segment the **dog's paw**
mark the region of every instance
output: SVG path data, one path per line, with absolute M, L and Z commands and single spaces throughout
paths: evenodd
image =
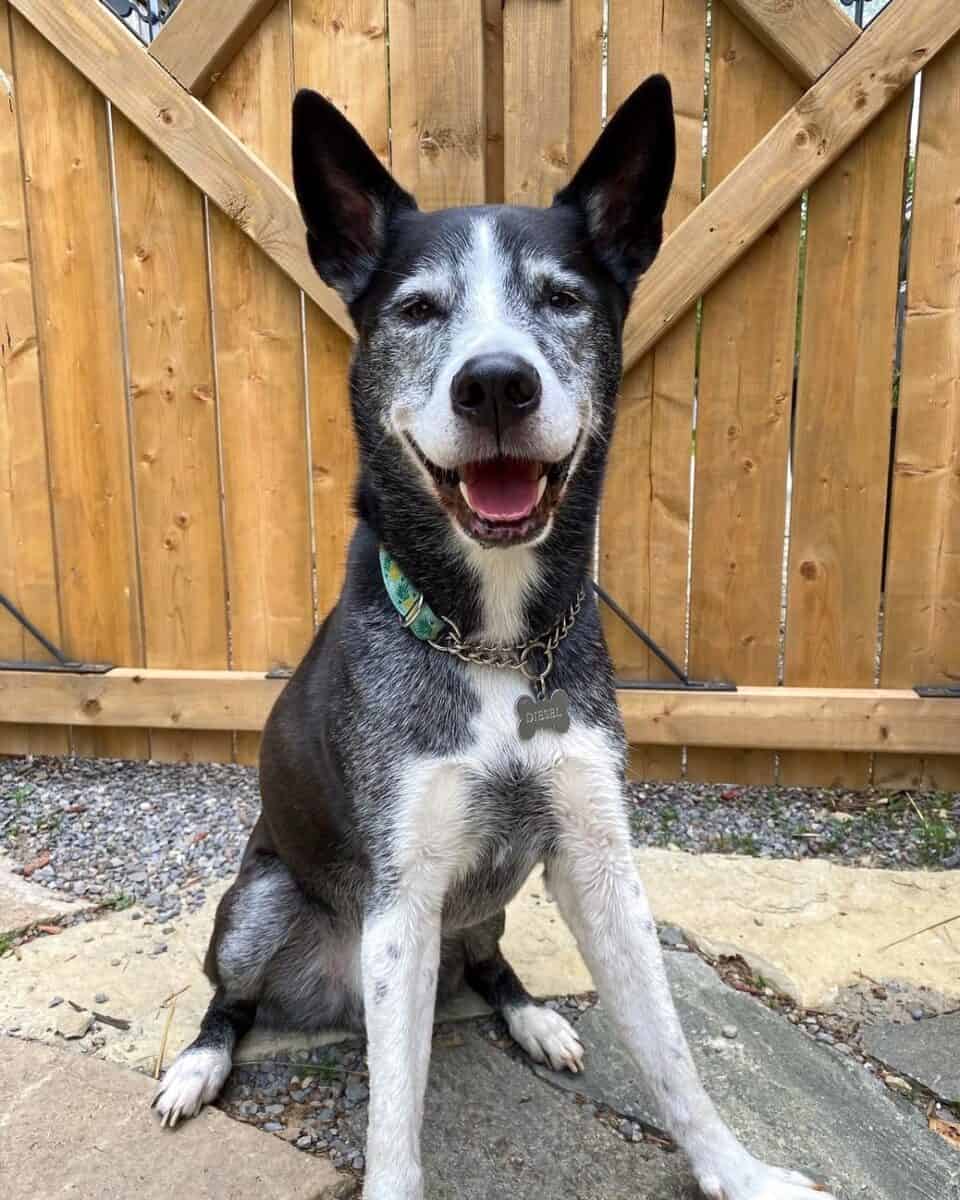
M 834 1196 L 822 1185 L 795 1171 L 770 1166 L 749 1157 L 742 1165 L 722 1179 L 718 1175 L 710 1173 L 697 1180 L 706 1200 L 835 1200 Z
M 584 1050 L 579 1038 L 569 1023 L 558 1012 L 532 1003 L 513 1008 L 505 1009 L 504 1014 L 511 1036 L 527 1053 L 534 1061 L 547 1064 L 555 1070 L 566 1069 L 574 1073 L 582 1072 Z
M 205 1104 L 211 1103 L 219 1093 L 231 1069 L 231 1056 L 227 1050 L 213 1047 L 187 1047 L 166 1072 L 151 1105 L 160 1116 L 161 1126 L 174 1128 L 180 1119 L 195 1116 Z

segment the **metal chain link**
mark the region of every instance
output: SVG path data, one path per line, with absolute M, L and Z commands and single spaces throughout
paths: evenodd
M 533 687 L 537 699 L 544 700 L 546 692 L 546 681 L 553 669 L 555 651 L 572 629 L 581 608 L 585 593 L 582 586 L 569 608 L 557 624 L 544 634 L 516 646 L 504 646 L 465 641 L 457 625 L 448 617 L 440 617 L 449 628 L 441 640 L 430 640 L 428 644 L 435 649 L 472 664 L 520 671 Z M 538 666 L 532 656 L 538 651 L 543 655 L 542 666 Z

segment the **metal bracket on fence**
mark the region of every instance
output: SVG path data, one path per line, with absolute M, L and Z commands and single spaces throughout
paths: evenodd
M 618 688 L 628 690 L 667 690 L 713 692 L 737 692 L 737 685 L 729 681 L 713 680 L 709 681 L 693 680 L 633 619 L 595 580 L 592 585 L 598 597 L 663 664 L 675 678 L 669 681 L 634 680 L 617 678 L 616 683 Z
M 69 659 L 62 650 L 46 637 L 13 602 L 0 592 L 0 605 L 8 611 L 21 626 L 25 629 L 56 659 L 56 663 L 48 663 L 32 661 L 0 660 L 0 671 L 63 672 L 77 674 L 103 674 L 113 669 L 113 664 L 81 662 Z
M 288 667 L 275 667 L 266 673 L 267 680 L 283 680 L 290 679 L 293 674 L 293 670 Z
M 913 689 L 917 695 L 924 698 L 960 699 L 960 685 L 915 685 Z

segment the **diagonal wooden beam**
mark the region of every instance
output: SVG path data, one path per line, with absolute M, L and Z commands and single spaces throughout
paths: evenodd
M 149 53 L 192 95 L 202 99 L 229 63 L 276 4 L 277 0 L 182 0 L 149 48 Z
M 675 231 L 640 284 L 625 328 L 624 369 L 636 363 L 787 209 L 825 171 L 960 30 L 960 4 L 955 0 L 893 0 L 842 56 Z
M 833 0 L 725 0 L 726 6 L 743 21 L 800 83 L 806 86 L 815 81 L 845 53 L 862 33 L 857 25 L 838 8 Z
M 258 160 L 224 125 L 179 85 L 169 73 L 146 53 L 130 32 L 95 0 L 11 0 L 12 5 L 70 62 L 223 211 L 349 335 L 354 336 L 353 325 L 342 302 L 317 276 L 307 254 L 303 224 L 293 192 Z

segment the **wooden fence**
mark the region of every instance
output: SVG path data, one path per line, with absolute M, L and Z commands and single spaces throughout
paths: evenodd
M 894 0 L 862 33 L 831 0 L 246 0 L 184 0 L 148 49 L 96 0 L 0 0 L 0 513 L 0 589 L 75 660 L 115 664 L 110 674 L 0 670 L 0 753 L 48 752 L 251 761 L 265 714 L 282 684 L 264 672 L 295 665 L 338 591 L 348 536 L 354 453 L 344 394 L 351 332 L 342 306 L 311 271 L 289 182 L 290 97 L 304 84 L 331 96 L 425 207 L 486 201 L 547 203 L 595 138 L 604 118 L 648 72 L 663 70 L 674 84 L 680 151 L 665 248 L 639 289 L 627 330 L 627 370 L 600 535 L 600 581 L 695 677 L 734 679 L 738 693 L 622 692 L 638 772 L 655 778 L 960 788 L 960 699 L 919 698 L 913 684 L 960 685 L 960 8 L 955 0 Z M 646 649 L 613 619 L 608 638 L 623 676 L 663 678 Z M 14 620 L 0 610 L 0 660 L 47 658 Z M 906 304 L 897 308 L 903 232 L 910 232 Z M 909 153 L 915 77 L 922 70 L 916 154 Z

